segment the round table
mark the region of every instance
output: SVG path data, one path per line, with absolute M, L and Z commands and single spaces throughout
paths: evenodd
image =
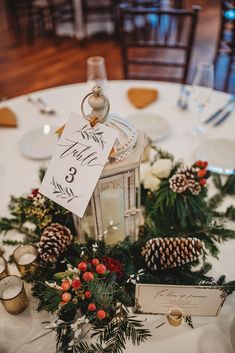
M 25 193 L 29 193 L 31 188 L 39 186 L 38 171 L 43 162 L 27 159 L 21 153 L 19 147 L 19 141 L 24 134 L 34 128 L 48 124 L 58 127 L 65 123 L 71 112 L 80 113 L 80 106 L 82 99 L 88 92 L 88 85 L 83 83 L 49 89 L 33 93 L 32 96 L 39 96 L 55 108 L 58 113 L 52 117 L 39 113 L 27 100 L 26 95 L 3 102 L 0 106 L 7 106 L 16 113 L 18 120 L 18 127 L 14 129 L 6 128 L 0 128 L 0 143 L 1 153 L 0 166 L 4 169 L 0 178 L 0 216 L 9 216 L 7 206 L 11 195 L 19 196 Z M 111 111 L 126 117 L 137 112 L 144 112 L 155 113 L 163 117 L 170 123 L 171 133 L 159 142 L 159 146 L 173 153 L 176 158 L 181 158 L 188 162 L 195 161 L 194 151 L 198 144 L 199 139 L 194 139 L 190 133 L 194 114 L 191 110 L 183 111 L 176 106 L 180 91 L 180 86 L 176 84 L 144 81 L 109 81 L 108 86 L 108 93 L 111 105 Z M 139 347 L 133 347 L 131 343 L 127 345 L 126 352 L 140 352 L 144 349 L 148 353 L 160 352 L 165 353 L 181 352 L 204 353 L 208 352 L 229 353 L 235 352 L 235 294 L 231 294 L 227 299 L 218 318 L 196 317 L 193 320 L 195 327 L 194 331 L 185 324 L 175 328 L 165 324 L 156 330 L 157 326 L 165 320 L 162 316 L 147 316 L 146 326 L 152 329 L 153 336 L 144 344 Z M 52 320 L 52 316 L 44 312 L 36 313 L 37 301 L 30 296 L 30 287 L 27 288 L 30 298 L 30 305 L 22 314 L 15 316 L 8 314 L 0 305 L 0 353 L 39 353 L 44 352 L 55 353 L 55 337 L 53 333 L 47 334 L 36 340 L 37 336 L 45 333 L 40 322 Z M 225 274 L 228 280 L 235 279 L 234 255 L 235 251 L 235 239 L 221 245 L 220 261 L 213 258 L 209 259 L 213 266 L 212 275 L 217 278 L 220 274 Z M 127 98 L 127 90 L 131 87 L 143 87 L 156 88 L 159 92 L 159 98 L 156 102 L 141 110 L 134 108 Z M 223 137 L 234 138 L 235 120 L 232 116 L 217 129 L 209 125 L 207 133 L 208 137 Z M 204 113 L 206 117 L 219 108 L 228 98 L 226 94 L 214 91 L 209 105 Z M 224 206 L 231 204 L 234 200 L 228 197 Z M 7 237 L 13 238 L 17 236 L 12 230 Z M 15 267 L 11 265 L 11 273 L 17 273 Z M 13 249 L 7 248 L 6 255 L 12 253 Z M 213 185 L 209 192 L 214 193 Z

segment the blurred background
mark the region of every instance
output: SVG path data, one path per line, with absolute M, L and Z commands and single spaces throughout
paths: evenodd
M 191 56 L 187 63 L 187 77 L 181 78 L 181 82 L 191 83 L 194 75 L 196 66 L 199 61 L 207 61 L 215 64 L 215 89 L 235 93 L 235 82 L 233 70 L 235 19 L 234 1 L 220 0 L 183 0 L 170 1 L 166 0 L 150 1 L 86 0 L 0 0 L 0 95 L 1 99 L 9 98 L 50 87 L 86 81 L 87 77 L 86 68 L 86 61 L 88 57 L 99 55 L 105 58 L 108 80 L 130 78 L 125 71 L 126 58 L 123 46 L 124 40 L 124 30 L 135 37 L 137 32 L 133 28 L 143 14 L 139 14 L 128 30 L 128 21 L 120 13 L 120 5 L 125 9 L 144 8 L 148 10 L 153 8 L 158 11 L 187 12 L 197 12 L 198 22 L 193 24 L 196 37 L 189 40 Z M 171 25 L 171 33 L 180 32 L 185 24 L 190 36 L 191 24 L 179 16 L 177 22 L 172 22 L 170 14 L 163 13 L 161 17 L 159 12 L 159 17 L 148 17 L 148 23 L 139 21 L 138 29 L 142 37 L 150 33 L 150 24 L 163 36 L 173 34 L 166 33 Z M 156 57 L 160 57 L 165 67 L 170 56 L 173 61 L 178 62 L 179 53 L 171 53 L 167 47 L 166 54 L 152 54 Z M 151 79 L 156 66 L 152 65 L 148 72 Z M 150 56 L 150 51 L 145 50 L 142 54 L 142 59 Z M 169 81 L 174 81 L 171 71 Z M 137 70 L 141 71 L 141 64 Z M 129 13 L 129 24 L 131 22 Z

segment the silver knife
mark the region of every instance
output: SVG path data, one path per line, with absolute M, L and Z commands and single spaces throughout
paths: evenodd
M 218 126 L 226 120 L 229 116 L 235 109 L 235 104 L 233 104 L 226 113 L 222 115 L 222 117 L 218 120 L 217 121 L 213 126 L 217 127 Z
M 229 108 L 229 105 L 235 102 L 235 96 L 231 96 L 233 97 L 230 97 L 228 101 L 219 109 L 206 120 L 205 120 L 204 124 L 208 124 L 209 123 L 222 113 L 228 106 Z

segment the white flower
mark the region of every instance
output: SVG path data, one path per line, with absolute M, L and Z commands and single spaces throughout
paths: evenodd
M 97 252 L 98 248 L 98 244 L 96 243 L 92 245 L 92 247 L 93 253 Z
M 62 292 L 63 288 L 62 287 L 57 285 L 56 282 L 51 282 L 45 281 L 45 283 L 48 287 L 53 288 L 59 290 L 61 290 Z
M 151 173 L 155 176 L 161 179 L 164 178 L 168 178 L 172 169 L 172 161 L 169 159 L 159 159 L 152 165 L 151 169 Z
M 71 349 L 73 347 L 75 343 L 74 340 L 71 340 L 68 345 Z
M 150 170 L 146 174 L 144 181 L 144 186 L 146 189 L 150 189 L 152 192 L 157 191 L 160 187 L 161 180 L 153 175 Z
M 31 222 L 27 221 L 23 224 L 24 227 L 28 229 L 28 230 L 33 232 L 36 228 L 36 225 Z

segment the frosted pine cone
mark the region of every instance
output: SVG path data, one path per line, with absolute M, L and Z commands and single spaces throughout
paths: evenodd
M 72 236 L 71 232 L 67 227 L 63 226 L 58 223 L 52 223 L 50 226 L 46 227 L 41 236 L 38 249 L 39 254 L 42 260 L 47 263 L 55 263 L 60 255 L 65 251 L 66 251 L 72 240 Z
M 181 166 L 177 169 L 176 173 L 179 174 L 184 174 L 187 178 L 188 179 L 194 179 L 195 175 L 195 173 L 196 169 L 192 167 L 185 166 Z
M 174 192 L 181 193 L 185 191 L 188 187 L 188 182 L 187 177 L 183 174 L 174 174 L 169 180 L 170 187 Z
M 147 267 L 151 270 L 162 270 L 168 268 L 179 267 L 186 264 L 196 261 L 200 255 L 203 247 L 202 243 L 199 239 L 195 238 L 180 238 L 178 237 L 174 238 L 155 238 L 148 241 L 142 251 Z
M 199 183 L 197 182 L 195 182 L 194 185 L 189 188 L 192 194 L 194 195 L 198 195 L 200 193 L 201 189 L 201 187 Z

